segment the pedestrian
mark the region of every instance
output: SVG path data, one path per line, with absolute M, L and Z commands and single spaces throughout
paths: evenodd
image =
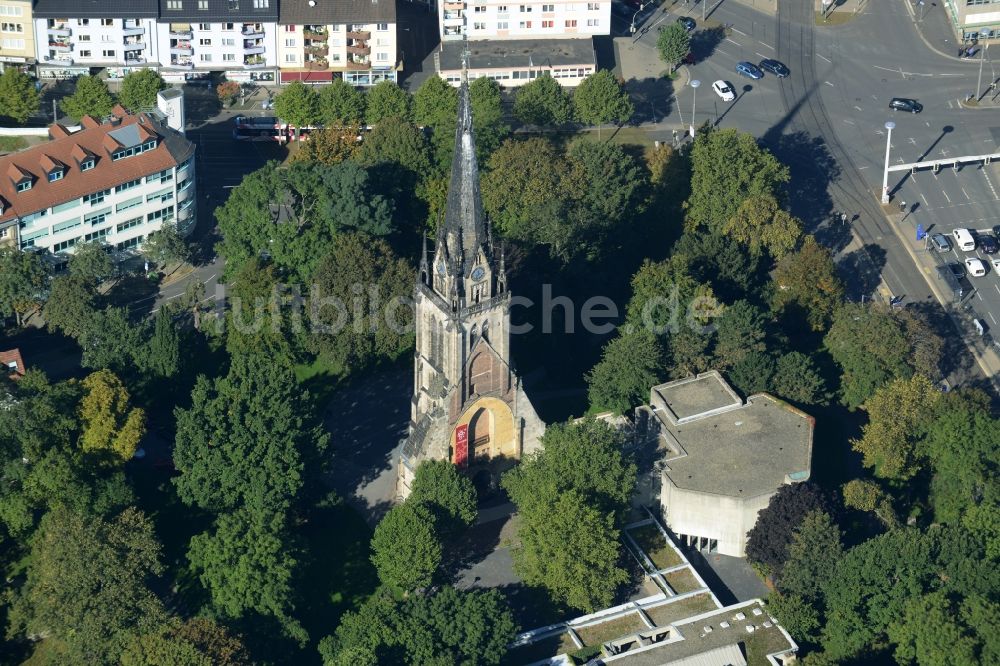
M 900 201 L 899 206 L 899 210 L 902 214 L 904 211 L 905 213 L 906 205 L 905 201 Z

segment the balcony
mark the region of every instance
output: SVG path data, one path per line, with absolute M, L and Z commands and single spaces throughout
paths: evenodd
M 72 32 L 68 26 L 64 25 L 55 25 L 47 28 L 47 32 L 49 35 L 61 37 L 67 37 L 71 36 Z
M 148 61 L 145 57 L 130 55 L 129 53 L 125 53 L 125 61 L 126 65 L 135 65 L 144 64 Z
M 145 28 L 139 25 L 131 25 L 127 23 L 123 28 L 123 36 L 137 36 L 145 34 Z
M 444 22 L 448 25 L 453 24 L 464 24 L 464 19 L 460 11 L 445 11 L 443 17 Z
M 193 190 L 193 189 L 189 180 L 183 187 L 178 188 L 177 193 L 177 199 L 178 203 L 183 202 L 189 199 Z
M 465 7 L 465 3 L 461 2 L 449 2 L 445 1 L 444 4 L 444 8 L 447 12 L 447 10 L 463 10 Z
M 353 45 L 346 45 L 346 51 L 351 54 L 362 55 L 370 55 L 371 51 L 370 47 L 366 45 L 353 44 Z
M 324 42 L 328 40 L 328 36 L 325 31 L 306 28 L 303 32 L 303 38 L 309 40 L 322 41 Z
M 265 35 L 263 27 L 258 24 L 244 24 L 242 31 L 242 36 L 249 38 L 263 38 Z
M 170 64 L 169 66 L 173 68 L 193 69 L 194 63 L 189 60 L 177 61 L 171 60 Z
M 193 39 L 193 32 L 190 28 L 184 29 L 175 29 L 171 28 L 169 31 L 169 37 L 177 39 Z
M 356 62 L 349 60 L 344 63 L 345 68 L 348 70 L 366 70 L 370 69 L 370 63 L 366 62 Z
M 189 56 L 193 55 L 193 48 L 191 43 L 181 43 L 171 44 L 169 51 L 171 55 L 180 55 Z
M 48 43 L 49 48 L 54 51 L 59 52 L 67 52 L 71 50 L 71 44 L 67 41 L 60 41 L 50 40 Z
M 144 50 L 146 46 L 145 42 L 139 41 L 133 41 L 129 42 L 125 42 L 124 49 L 127 53 L 129 51 Z
M 244 42 L 244 54 L 263 54 L 265 51 L 265 47 L 262 41 L 252 41 L 248 40 Z
M 245 68 L 261 68 L 266 67 L 266 61 L 263 57 L 257 56 L 249 56 L 245 58 L 243 63 Z
M 328 54 L 329 48 L 325 45 L 308 45 L 303 48 L 306 54 L 321 56 L 324 56 Z
M 54 64 L 62 66 L 72 66 L 74 62 L 71 57 L 55 56 L 43 56 L 42 61 L 49 64 Z
M 366 40 L 370 39 L 371 35 L 370 31 L 349 31 L 345 34 L 348 39 L 361 40 Z
M 306 68 L 312 70 L 325 70 L 329 69 L 329 62 L 325 59 L 316 59 L 314 60 L 308 60 L 304 63 Z

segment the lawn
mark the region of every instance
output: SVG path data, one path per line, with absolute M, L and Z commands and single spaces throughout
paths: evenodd
M 656 525 L 652 524 L 629 530 L 629 534 L 658 569 L 663 569 L 682 564 L 682 560 L 673 548 L 667 542 L 662 533 Z
M 601 646 L 604 642 L 649 629 L 637 613 L 631 612 L 621 617 L 602 623 L 576 629 L 577 634 L 586 646 Z
M 717 609 L 709 594 L 700 594 L 681 600 L 646 609 L 646 613 L 658 627 L 666 626 L 673 622 L 706 612 Z
M 344 377 L 344 371 L 341 365 L 334 362 L 324 355 L 320 355 L 309 364 L 299 364 L 294 367 L 296 379 L 302 388 L 310 391 L 314 404 L 321 408 L 327 405 L 333 392 L 340 384 Z
M 575 652 L 578 648 L 568 632 L 563 632 L 514 649 L 509 651 L 501 662 L 502 666 L 522 666 L 559 655 Z
M 27 141 L 22 137 L 12 136 L 0 136 L 0 153 L 7 153 L 21 150 L 27 147 L 28 145 Z
M 671 588 L 678 595 L 701 588 L 702 586 L 690 570 L 685 568 L 665 574 L 664 577 Z
M 787 641 L 782 634 L 776 627 L 765 629 L 758 629 L 743 641 L 747 658 L 747 666 L 769 666 L 770 662 L 766 659 L 768 654 L 790 647 Z

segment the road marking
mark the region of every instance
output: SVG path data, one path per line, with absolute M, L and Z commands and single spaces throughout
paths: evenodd
M 869 166 L 865 165 L 867 166 L 862 166 L 858 167 L 857 166 L 858 170 L 863 170 L 869 168 Z
M 983 299 L 980 292 L 977 289 L 975 293 L 981 302 Z
M 952 109 L 953 107 L 952 101 L 950 100 L 949 99 L 948 104 L 949 109 Z
M 756 53 L 754 54 L 762 58 L 766 58 L 767 56 L 758 52 L 754 52 Z
M 847 124 L 849 124 L 853 126 L 855 123 L 853 120 L 844 118 L 843 121 Z
M 960 188 L 963 194 L 968 199 L 966 200 L 971 200 L 971 198 L 968 194 L 964 189 L 965 188 Z
M 995 289 L 1000 293 L 1000 286 L 999 286 L 996 284 L 994 284 Z
M 946 191 L 942 190 L 942 192 L 948 202 L 951 203 L 951 200 Z
M 950 77 L 963 76 L 963 74 L 957 73 L 938 73 L 937 76 L 944 77 Z
M 908 138 L 909 143 L 913 145 L 916 145 L 916 141 L 915 138 L 909 137 L 911 138 Z
M 864 110 L 860 107 L 856 105 L 853 108 L 858 111 L 862 111 Z
M 725 41 L 726 41 L 737 46 L 741 46 L 741 44 L 730 39 L 731 38 L 726 38 Z
M 824 81 L 825 84 L 831 87 L 835 87 L 834 84 L 828 81 Z
M 744 36 L 748 36 L 747 33 L 743 32 L 740 30 L 734 27 L 731 29 L 735 32 Z
M 829 59 L 820 54 L 817 53 L 816 56 L 822 59 L 828 63 L 832 63 L 833 62 Z
M 994 324 L 995 325 L 997 325 L 997 321 L 994 317 L 992 313 L 988 311 L 987 313 L 990 317 Z
M 774 47 L 770 45 L 763 42 L 759 42 L 760 44 L 769 49 L 774 50 Z
M 983 173 L 994 197 L 994 199 L 999 198 L 992 182 L 987 173 L 984 169 Z

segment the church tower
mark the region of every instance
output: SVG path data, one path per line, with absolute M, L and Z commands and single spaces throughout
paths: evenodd
M 396 494 L 404 499 L 409 493 L 415 469 L 423 459 L 448 460 L 469 472 L 502 470 L 538 446 L 538 440 L 544 428 L 512 367 L 510 356 L 510 302 L 503 248 L 495 245 L 482 206 L 467 79 L 462 82 L 459 95 L 455 149 L 444 218 L 438 229 L 432 257 L 428 255 L 428 242 L 425 236 L 415 294 L 416 342 L 409 431 L 402 448 Z

